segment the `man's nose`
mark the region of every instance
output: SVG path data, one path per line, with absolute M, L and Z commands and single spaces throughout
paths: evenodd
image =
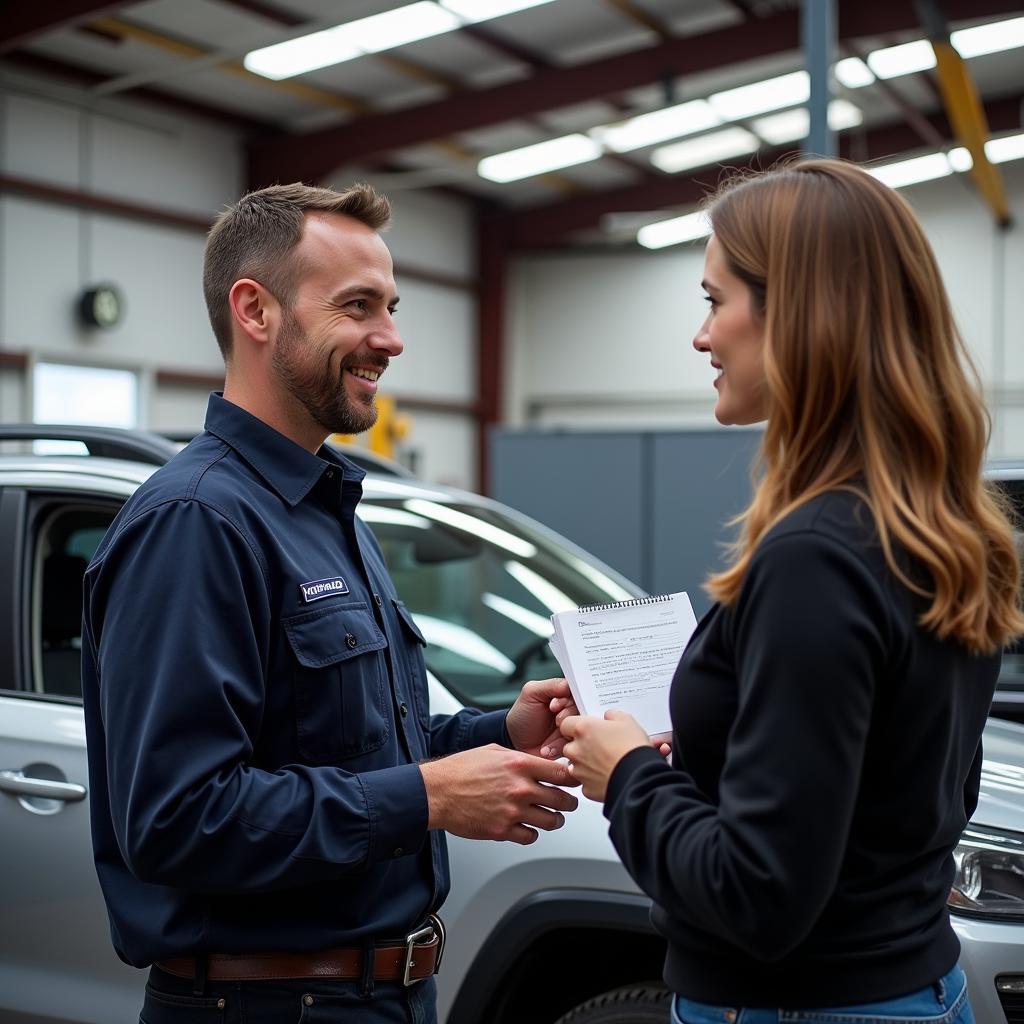
M 369 340 L 370 346 L 392 357 L 399 355 L 404 349 L 404 343 L 393 321 L 389 315 L 388 322 L 379 329 L 373 332 Z

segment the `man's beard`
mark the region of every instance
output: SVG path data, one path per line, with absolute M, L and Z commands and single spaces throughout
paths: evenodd
M 353 365 L 372 366 L 382 371 L 389 365 L 386 357 L 350 353 L 341 360 L 336 378 L 327 358 L 305 332 L 291 310 L 284 310 L 281 325 L 272 359 L 273 369 L 282 384 L 319 426 L 330 433 L 357 434 L 369 429 L 377 420 L 377 411 L 372 396 L 353 402 L 347 391 L 345 377 L 346 368 Z

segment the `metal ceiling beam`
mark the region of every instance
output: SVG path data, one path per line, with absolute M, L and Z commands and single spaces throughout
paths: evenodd
M 93 0 L 49 0 L 45 3 L 6 3 L 0 23 L 0 53 L 5 53 L 28 43 L 35 37 L 126 6 L 127 0 L 118 3 L 100 2 Z
M 428 142 L 435 138 L 527 116 L 639 87 L 670 77 L 685 76 L 799 48 L 799 20 L 797 11 L 786 10 L 756 21 L 684 38 L 581 65 L 536 71 L 529 79 L 459 95 L 397 111 L 361 117 L 349 123 L 301 135 L 286 134 L 252 143 L 249 152 L 249 184 L 253 188 L 283 180 L 318 180 L 346 164 L 361 161 L 376 154 Z M 909 0 L 878 0 L 839 6 L 839 38 L 849 39 L 917 29 L 918 21 Z M 948 15 L 953 19 L 992 17 L 1019 10 L 1021 0 L 948 0 Z
M 721 172 L 717 165 L 696 172 L 690 177 L 680 175 L 650 180 L 641 185 L 589 193 L 560 202 L 493 215 L 494 226 L 501 228 L 510 249 L 543 248 L 564 245 L 569 234 L 597 227 L 602 216 L 610 213 L 673 209 L 697 203 L 716 188 Z M 917 132 L 901 123 L 855 133 L 862 150 L 857 155 L 863 159 L 875 160 L 921 147 Z M 1020 127 L 1023 96 L 1018 95 L 990 102 L 985 107 L 988 122 L 996 132 Z M 761 150 L 746 163 L 738 160 L 734 166 L 768 167 L 779 156 L 796 148 Z M 945 140 L 951 139 L 952 133 L 945 115 L 935 114 L 928 119 Z M 845 133 L 840 136 L 840 156 L 849 156 L 854 134 Z
M 229 110 L 223 107 L 215 107 L 186 97 L 149 87 L 134 89 L 131 98 L 174 113 L 206 119 L 251 135 L 261 135 L 278 130 L 276 125 L 269 121 L 261 121 Z M 0 67 L 6 67 L 88 88 L 107 80 L 107 75 L 51 58 L 27 52 L 17 52 L 0 56 Z

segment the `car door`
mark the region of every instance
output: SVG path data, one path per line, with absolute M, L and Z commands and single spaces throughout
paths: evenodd
M 0 488 L 0 1003 L 1 1024 L 30 1021 L 103 1022 L 137 1019 L 145 975 L 121 963 L 112 950 L 106 913 L 93 865 L 89 822 L 87 765 L 79 670 L 82 571 L 120 502 L 90 493 L 34 489 L 9 485 Z

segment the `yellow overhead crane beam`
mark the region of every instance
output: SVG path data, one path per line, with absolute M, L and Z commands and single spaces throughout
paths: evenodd
M 970 153 L 973 163 L 971 174 L 976 186 L 1001 227 L 1009 226 L 1012 219 L 1001 173 L 988 158 L 984 148 L 990 134 L 986 117 L 977 89 L 964 60 L 951 43 L 947 23 L 938 0 L 915 0 L 915 6 L 929 37 L 935 55 L 938 81 L 947 117 L 958 140 Z
M 1011 223 L 1011 214 L 1001 173 L 989 160 L 985 151 L 985 144 L 990 134 L 983 106 L 972 78 L 962 57 L 949 41 L 931 40 L 936 58 L 939 83 L 947 115 L 958 140 L 970 152 L 973 162 L 971 173 L 977 187 L 992 211 L 998 224 L 1005 227 Z

